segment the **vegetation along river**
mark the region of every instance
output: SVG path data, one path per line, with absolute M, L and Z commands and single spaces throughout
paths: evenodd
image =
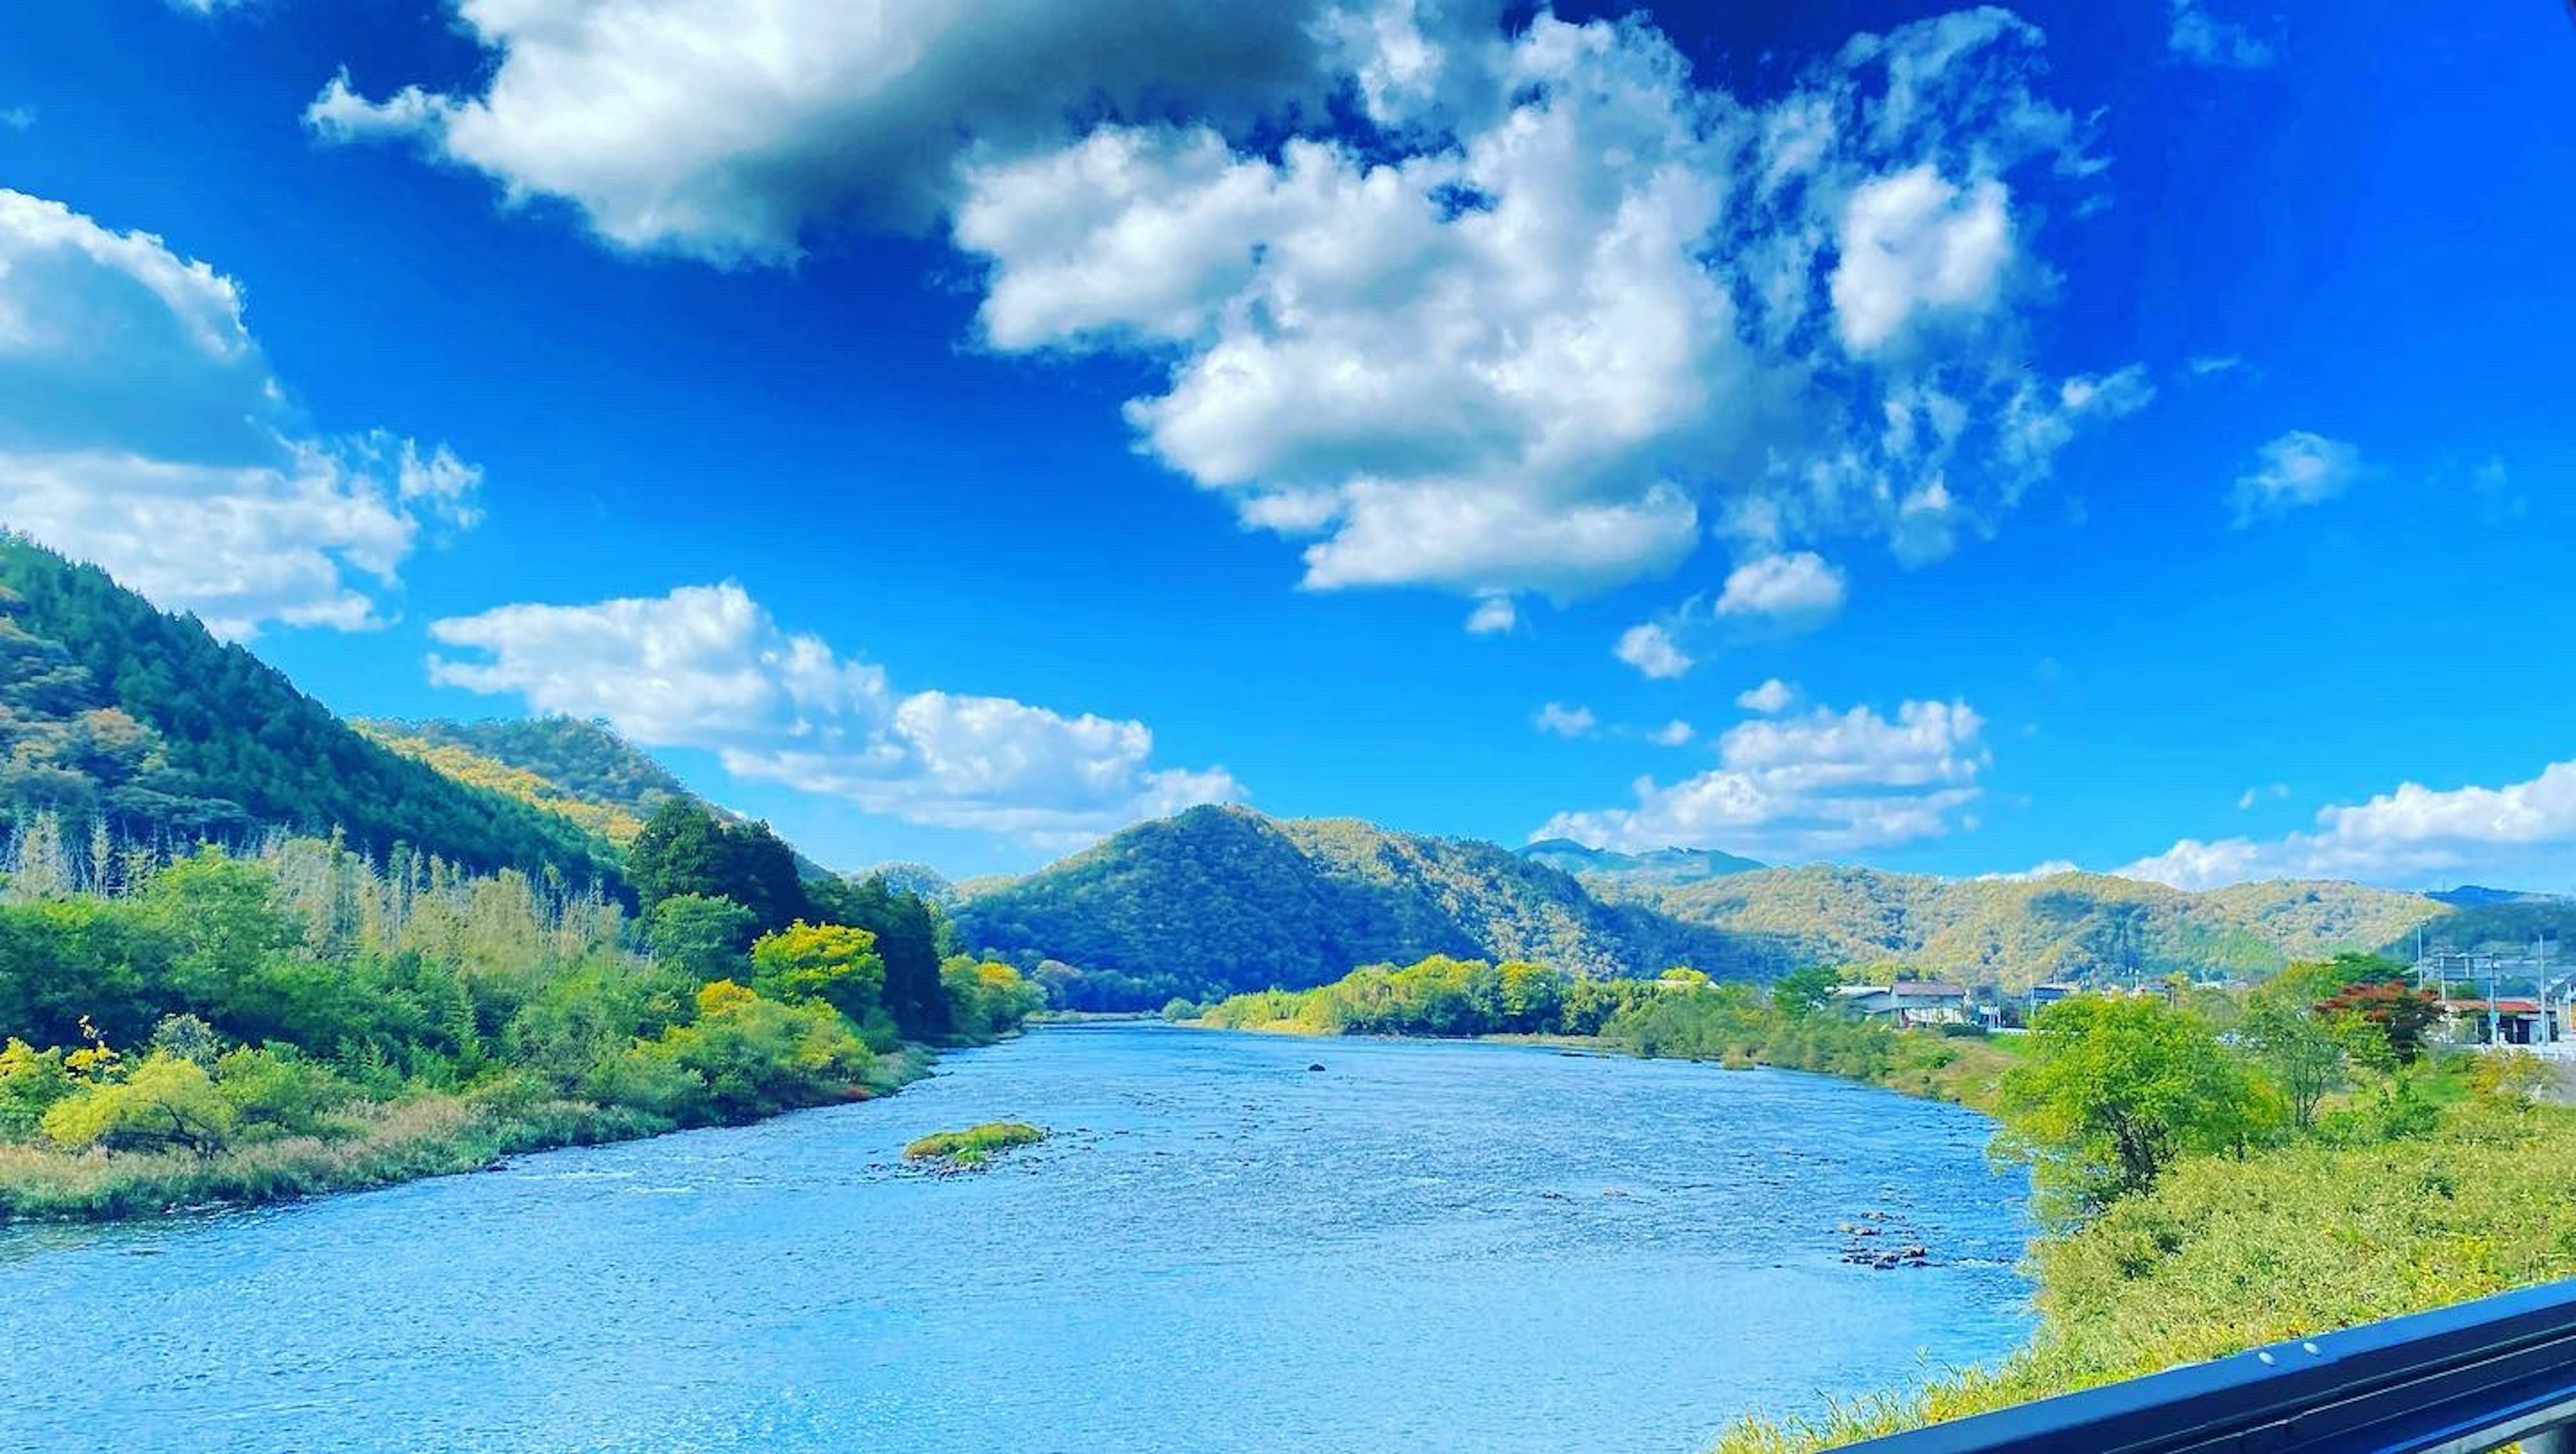
M 0 1448 L 1025 1451 L 1354 1449 L 1696 1451 L 1744 1407 L 1794 1408 L 2010 1350 L 2025 1337 L 2025 1179 L 1988 1170 L 1978 1115 L 1819 1077 L 1463 1043 L 1306 1040 L 1128 1024 L 1051 1029 L 946 1059 L 939 1074 L 893 1098 L 740 1127 L 530 1156 L 497 1171 L 272 1209 L 127 1226 L 0 1228 Z M 978 1174 L 939 1177 L 904 1168 L 899 1149 L 924 1132 L 998 1118 L 1030 1119 L 1056 1134 Z M 1881 1271 L 1846 1254 L 1919 1242 L 1927 1262 Z

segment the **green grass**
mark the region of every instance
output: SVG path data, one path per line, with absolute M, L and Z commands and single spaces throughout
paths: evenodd
M 980 1169 L 1006 1150 L 1045 1141 L 1048 1132 L 1025 1122 L 987 1122 L 963 1130 L 938 1132 L 914 1141 L 904 1149 L 905 1160 L 916 1162 L 934 1161 L 956 1169 Z
M 204 1159 L 185 1151 L 69 1151 L 38 1144 L 0 1141 L 0 1225 L 13 1221 L 129 1219 L 219 1207 L 254 1206 L 485 1169 L 502 1157 L 556 1148 L 642 1138 L 675 1130 L 673 1121 L 640 1110 L 569 1100 L 469 1094 L 424 1093 L 362 1106 L 337 1120 L 329 1134 L 244 1142 Z M 935 1056 L 925 1048 L 909 1044 L 875 1057 L 866 1076 L 866 1094 L 886 1094 L 927 1073 Z
M 1798 1454 L 2558 1278 L 2576 1275 L 2576 1230 L 2563 1211 L 2576 1203 L 2576 1113 L 2546 1107 L 2517 1110 L 2469 1100 L 2455 1106 L 2432 1135 L 2370 1145 L 2297 1144 L 2239 1159 L 2213 1156 L 2186 1162 L 2147 1193 L 2120 1202 L 2079 1230 L 2040 1240 L 2028 1256 L 2041 1324 L 2029 1346 L 1985 1368 L 1927 1369 L 1913 1384 L 1807 1411 L 1748 1415 L 1721 1436 L 1717 1454 Z

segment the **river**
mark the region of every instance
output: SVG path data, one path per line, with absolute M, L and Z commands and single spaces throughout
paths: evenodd
M 497 1171 L 264 1210 L 107 1228 L 0 1228 L 0 1449 L 680 1451 L 1455 1450 L 1692 1454 L 1745 1407 L 1795 1408 L 2007 1350 L 2026 1336 L 2024 1181 L 1987 1170 L 1979 1116 L 1821 1077 L 1474 1044 L 1279 1038 L 1123 1024 L 1049 1029 L 944 1060 L 938 1074 L 890 1099 L 725 1129 L 524 1157 Z M 997 1118 L 1031 1119 L 1056 1135 L 979 1175 L 933 1177 L 903 1168 L 899 1148 L 923 1132 Z M 1919 1240 L 1930 1263 L 1884 1271 L 1843 1261 L 1849 1246 Z

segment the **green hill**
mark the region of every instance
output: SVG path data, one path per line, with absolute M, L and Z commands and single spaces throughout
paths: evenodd
M 981 889 L 956 911 L 966 942 L 1021 955 L 1044 954 L 1090 970 L 1109 970 L 1190 993 L 1326 984 L 1360 965 L 1443 954 L 1494 959 L 1525 958 L 1596 976 L 1650 974 L 1683 962 L 1719 976 L 1750 976 L 1787 967 L 1759 937 L 1679 924 L 1641 905 L 1603 903 L 1568 875 L 1488 843 L 1400 834 L 1352 820 L 1274 820 L 1240 807 L 1204 807 L 1135 827 L 1032 876 Z
M 2443 920 L 2451 910 L 2419 895 L 2337 882 L 2265 882 L 2194 893 L 2107 875 L 2068 873 L 2037 879 L 1949 879 L 1847 867 L 1812 866 L 1751 871 L 1676 887 L 1630 889 L 1629 895 L 1678 919 L 1782 940 L 1804 961 L 1855 962 L 1896 959 L 1929 974 L 2014 987 L 2092 975 L 2263 974 L 2294 960 L 2328 957 L 2341 950 L 2374 950 L 2410 936 L 2415 925 Z
M 601 724 L 565 717 L 531 719 L 429 720 L 352 719 L 351 725 L 385 747 L 428 764 L 453 779 L 490 789 L 565 818 L 621 847 L 631 842 L 655 809 L 667 800 L 695 796 L 661 764 Z
M 162 613 L 94 567 L 78 565 L 19 536 L 0 534 L 0 761 L 0 820 L 49 810 L 67 823 L 104 823 L 117 838 L 166 844 L 239 837 L 272 827 L 319 834 L 338 828 L 351 843 L 382 855 L 401 843 L 477 869 L 558 867 L 575 878 L 617 879 L 614 855 L 577 825 L 500 794 L 465 785 L 368 740 L 243 647 L 217 641 L 193 618 Z

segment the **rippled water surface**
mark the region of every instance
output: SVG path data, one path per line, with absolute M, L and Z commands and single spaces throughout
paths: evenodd
M 2022 1185 L 1983 1166 L 1984 1122 L 1965 1112 L 1818 1078 L 1466 1044 L 1314 1041 L 1124 1025 L 1053 1029 L 945 1060 L 939 1074 L 891 1099 L 737 1128 L 527 1157 L 503 1170 L 268 1211 L 123 1228 L 0 1230 L 0 1448 L 152 1450 L 1219 1450 L 1696 1451 L 1733 1412 L 1883 1385 L 1919 1367 L 1996 1355 L 2024 1336 Z M 997 1117 L 1036 1120 L 1057 1137 L 980 1176 L 933 1178 L 901 1169 L 898 1148 L 923 1132 Z M 1845 1264 L 1846 1224 L 1872 1213 L 1920 1236 L 1932 1265 L 1885 1271 Z

